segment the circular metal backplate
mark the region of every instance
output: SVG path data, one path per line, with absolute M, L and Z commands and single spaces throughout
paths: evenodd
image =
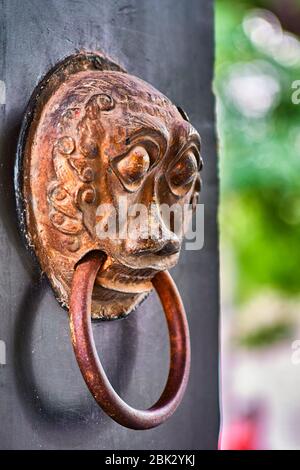
M 53 97 L 67 86 L 80 72 L 106 71 L 127 73 L 123 68 L 102 54 L 94 52 L 82 52 L 68 57 L 56 64 L 39 83 L 32 94 L 25 113 L 18 142 L 15 169 L 15 193 L 19 226 L 24 242 L 34 261 L 47 276 L 57 299 L 63 307 L 68 308 L 71 281 L 75 265 L 86 253 L 99 248 L 89 236 L 88 231 L 81 232 L 82 214 L 74 202 L 70 200 L 68 188 L 62 187 L 57 180 L 57 172 L 70 171 L 70 179 L 72 173 L 65 158 L 73 152 L 73 139 L 63 135 L 68 127 L 68 118 L 76 117 L 76 113 L 80 113 L 80 109 L 71 105 L 72 97 L 65 99 L 65 114 L 59 110 L 59 115 L 53 119 Z M 122 311 L 115 312 L 105 306 L 105 301 L 97 301 L 97 287 L 93 296 L 92 310 L 92 318 L 109 319 L 119 318 L 128 313 L 126 303 L 132 307 L 132 296 L 124 297 Z M 94 194 L 91 182 L 93 169 L 91 164 L 81 178 L 78 188 L 78 196 L 85 205 L 84 216 L 88 219 L 89 204 L 93 201 Z M 137 295 L 134 304 L 139 303 L 146 295 Z M 56 148 L 52 149 L 49 140 L 56 141 Z M 47 114 L 47 107 L 51 109 L 51 123 Z M 88 227 L 88 221 L 84 224 Z

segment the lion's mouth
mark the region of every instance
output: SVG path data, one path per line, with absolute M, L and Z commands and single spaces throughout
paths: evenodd
M 151 280 L 158 271 L 152 268 L 131 268 L 114 260 L 110 257 L 108 257 L 102 268 L 99 272 L 96 279 L 96 284 L 106 289 L 131 294 L 136 294 L 149 292 L 152 288 Z

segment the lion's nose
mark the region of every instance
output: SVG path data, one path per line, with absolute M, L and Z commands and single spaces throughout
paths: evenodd
M 126 240 L 126 248 L 130 254 L 138 257 L 146 255 L 153 254 L 160 256 L 169 256 L 178 253 L 180 249 L 180 243 L 178 239 L 174 239 L 163 242 L 159 240 L 146 239 L 139 239 L 134 241 L 132 240 Z
M 126 248 L 130 253 L 136 256 L 142 256 L 150 254 L 155 254 L 161 256 L 171 255 L 179 252 L 181 244 L 177 235 L 166 227 L 164 223 L 159 217 L 155 218 L 151 220 L 151 224 L 150 231 L 146 233 L 140 233 L 134 240 L 130 237 L 125 241 Z
M 156 255 L 163 256 L 175 254 L 179 252 L 180 250 L 180 244 L 179 240 L 169 241 L 159 250 L 155 252 Z
M 168 256 L 179 252 L 181 244 L 179 237 L 171 230 L 170 221 L 163 219 L 159 204 L 158 204 L 154 193 L 153 182 L 150 181 L 146 186 L 143 196 L 138 202 L 141 203 L 147 208 L 147 213 L 144 217 L 142 227 L 139 224 L 131 226 L 131 221 L 136 222 L 134 215 L 127 226 L 129 236 L 125 243 L 125 249 L 133 255 L 142 257 L 143 256 L 151 254 L 155 254 L 161 256 Z M 140 215 L 139 211 L 137 211 L 137 217 L 141 216 Z M 133 232 L 131 231 L 131 227 L 133 228 Z

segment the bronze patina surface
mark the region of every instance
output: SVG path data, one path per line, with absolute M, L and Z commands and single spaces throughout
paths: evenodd
M 42 270 L 47 276 L 59 301 L 68 308 L 72 278 L 76 264 L 88 253 L 95 250 L 104 251 L 107 257 L 97 276 L 92 295 L 91 313 L 93 318 L 112 319 L 126 315 L 146 296 L 153 286 L 151 281 L 158 272 L 171 268 L 177 262 L 184 232 L 183 227 L 176 233 L 165 225 L 160 209 L 161 204 L 186 204 L 196 199 L 200 188 L 199 170 L 201 166 L 199 135 L 178 108 L 166 97 L 146 82 L 127 73 L 119 66 L 102 55 L 94 53 L 82 53 L 70 57 L 55 67 L 41 83 L 33 96 L 25 118 L 18 149 L 17 197 L 19 214 L 27 243 L 35 252 Z M 139 203 L 152 208 L 148 223 L 159 236 L 144 238 L 142 233 L 137 239 L 99 238 L 96 228 L 99 221 L 110 216 L 110 208 L 99 216 L 98 207 L 104 204 L 115 209 L 119 221 L 119 202 L 125 195 L 129 206 Z M 123 221 L 122 231 L 128 222 Z

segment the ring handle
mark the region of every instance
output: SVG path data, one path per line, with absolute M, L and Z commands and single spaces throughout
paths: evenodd
M 181 401 L 187 384 L 190 366 L 190 342 L 188 325 L 183 304 L 176 286 L 170 275 L 167 271 L 157 273 L 152 281 L 153 285 L 157 292 L 163 307 L 167 322 L 170 340 L 170 369 L 166 385 L 161 396 L 153 406 L 146 410 L 135 409 L 123 401 L 113 388 L 108 379 L 97 354 L 93 336 L 91 321 L 91 300 L 94 283 L 98 271 L 106 259 L 104 252 L 91 253 L 78 264 L 74 272 L 70 300 L 70 327 L 73 346 L 77 361 L 84 379 L 90 391 L 99 405 L 110 417 L 123 426 L 137 430 L 148 429 L 158 426 L 172 415 Z

